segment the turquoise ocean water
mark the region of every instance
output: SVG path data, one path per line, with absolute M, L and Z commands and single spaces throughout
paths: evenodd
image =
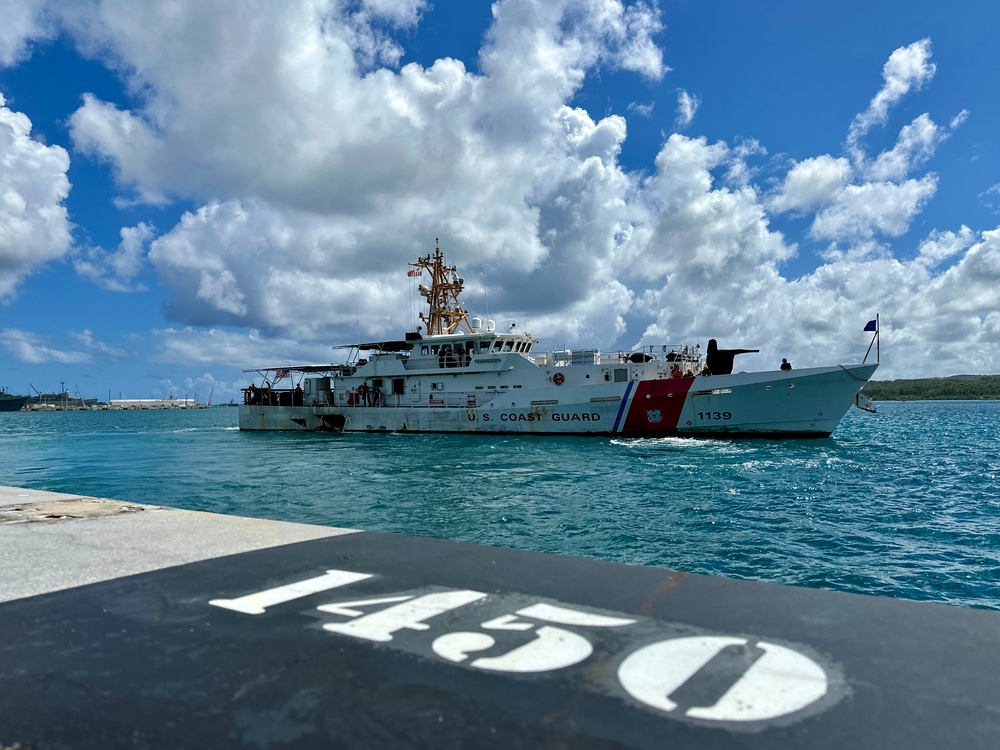
M 706 440 L 359 434 L 240 433 L 235 410 L 0 413 L 0 484 L 240 515 L 411 534 L 837 590 L 1000 609 L 1000 402 L 881 403 L 875 416 L 852 409 L 832 438 L 821 440 Z

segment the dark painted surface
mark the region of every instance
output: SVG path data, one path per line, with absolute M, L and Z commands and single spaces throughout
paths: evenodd
M 995 748 L 1000 734 L 1000 614 L 730 580 L 404 536 L 366 533 L 313 541 L 198 563 L 0 605 L 0 747 L 44 748 L 569 747 L 791 748 Z M 696 718 L 687 712 L 722 704 L 741 679 L 764 687 L 752 703 L 780 702 L 789 677 L 753 667 L 779 652 L 816 666 L 828 681 L 823 697 L 764 720 Z M 661 657 L 677 644 L 719 643 L 732 642 L 670 692 L 673 710 L 652 707 L 626 690 L 623 662 L 656 679 L 674 667 Z M 323 576 L 329 570 L 362 572 L 372 577 L 267 607 L 263 614 L 250 615 L 208 604 Z M 534 673 L 491 671 L 473 665 L 539 640 L 544 634 L 562 640 L 520 662 L 531 669 L 583 639 L 593 650 L 569 666 Z M 372 614 L 461 591 L 477 599 L 375 642 L 361 634 L 393 629 Z M 441 656 L 460 644 L 484 645 L 487 636 L 496 643 L 458 663 Z M 590 624 L 566 623 L 570 609 Z M 347 632 L 369 615 L 370 627 Z

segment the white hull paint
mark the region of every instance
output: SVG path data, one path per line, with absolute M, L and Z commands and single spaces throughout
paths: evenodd
M 350 406 L 310 404 L 299 406 L 242 405 L 238 411 L 241 430 L 451 433 L 491 433 L 648 436 L 665 435 L 696 436 L 735 435 L 825 437 L 832 433 L 878 365 L 868 364 L 672 379 L 662 377 L 613 383 L 584 380 L 600 371 L 600 367 L 566 368 L 566 383 L 556 386 L 544 378 L 534 388 L 525 383 L 493 393 L 450 391 L 423 396 L 419 393 L 388 397 L 388 406 Z M 325 401 L 338 401 L 336 392 Z

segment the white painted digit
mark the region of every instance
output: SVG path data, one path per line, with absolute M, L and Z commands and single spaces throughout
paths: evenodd
M 591 655 L 593 648 L 586 638 L 565 629 L 542 625 L 538 629 L 533 640 L 499 656 L 478 658 L 470 662 L 469 666 L 485 670 L 522 673 L 532 673 L 557 670 L 582 662 Z M 544 603 L 538 603 L 518 610 L 513 614 L 504 615 L 482 623 L 481 627 L 486 630 L 527 631 L 535 627 L 535 623 L 518 620 L 518 616 L 569 625 L 597 627 L 617 627 L 634 623 L 632 619 L 604 616 Z M 495 645 L 495 638 L 483 633 L 460 632 L 442 635 L 433 642 L 432 649 L 441 657 L 457 663 L 465 661 L 471 653 L 488 649 Z
M 414 598 L 412 595 L 401 595 L 399 596 L 394 596 L 344 602 L 322 605 L 317 608 L 321 611 L 346 617 L 358 617 L 364 614 L 362 607 L 384 604 L 396 603 L 410 600 Z
M 366 615 L 344 623 L 329 623 L 322 625 L 325 630 L 377 642 L 387 642 L 392 640 L 392 634 L 405 628 L 413 630 L 426 630 L 430 627 L 423 621 L 486 597 L 485 593 L 469 590 L 456 590 L 429 594 L 412 599 L 380 611 Z M 360 602 L 351 602 L 343 605 L 337 604 L 318 606 L 319 611 L 341 614 L 345 613 L 344 607 L 359 606 Z
M 544 603 L 538 603 L 518 610 L 516 614 L 559 624 L 592 627 L 618 627 L 633 624 L 636 620 L 595 614 Z
M 593 649 L 588 640 L 570 631 L 549 626 L 540 626 L 533 640 L 499 656 L 478 658 L 470 662 L 470 666 L 484 670 L 519 673 L 533 673 L 557 670 L 579 663 L 589 657 Z M 439 656 L 455 662 L 463 662 L 470 653 L 491 647 L 495 641 L 491 636 L 479 633 L 451 633 L 438 637 L 431 646 Z
M 713 706 L 691 707 L 684 714 L 689 717 L 717 721 L 756 721 L 775 718 L 803 709 L 826 694 L 828 681 L 823 668 L 801 653 L 775 644 L 761 641 L 755 644 L 765 652 L 731 686 Z M 619 682 L 632 697 L 654 708 L 672 712 L 678 705 L 668 697 L 696 674 L 726 646 L 747 644 L 746 639 L 716 636 L 694 636 L 661 641 L 640 649 L 623 660 L 618 672 Z
M 819 699 L 827 693 L 827 678 L 823 668 L 802 654 L 779 645 L 758 641 L 757 646 L 766 651 L 712 707 L 691 707 L 686 715 L 701 719 L 750 721 L 768 719 L 798 711 Z
M 262 615 L 267 608 L 324 591 L 340 587 L 372 577 L 372 574 L 335 570 L 329 570 L 323 575 L 233 599 L 213 599 L 208 604 L 250 615 Z
M 526 631 L 533 628 L 536 624 L 529 622 L 521 622 L 517 621 L 517 615 L 508 614 L 482 623 L 481 627 L 485 629 L 520 631 Z
M 496 642 L 493 637 L 485 633 L 465 632 L 448 633 L 437 638 L 432 645 L 434 652 L 443 658 L 456 663 L 464 662 L 470 653 L 482 651 L 492 647 Z
M 624 660 L 619 668 L 618 677 L 623 687 L 635 698 L 655 708 L 666 711 L 673 711 L 678 706 L 668 697 L 703 667 L 723 648 L 729 645 L 745 645 L 745 639 L 726 637 L 685 637 L 658 642 L 639 649 Z

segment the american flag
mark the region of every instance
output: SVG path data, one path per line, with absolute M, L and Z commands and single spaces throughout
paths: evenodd
M 276 371 L 275 376 L 275 382 L 284 378 L 289 377 L 290 373 L 288 369 L 281 369 Z
M 414 268 L 416 269 L 409 270 L 407 274 L 409 278 L 410 277 L 422 277 L 422 269 L 418 268 Z

